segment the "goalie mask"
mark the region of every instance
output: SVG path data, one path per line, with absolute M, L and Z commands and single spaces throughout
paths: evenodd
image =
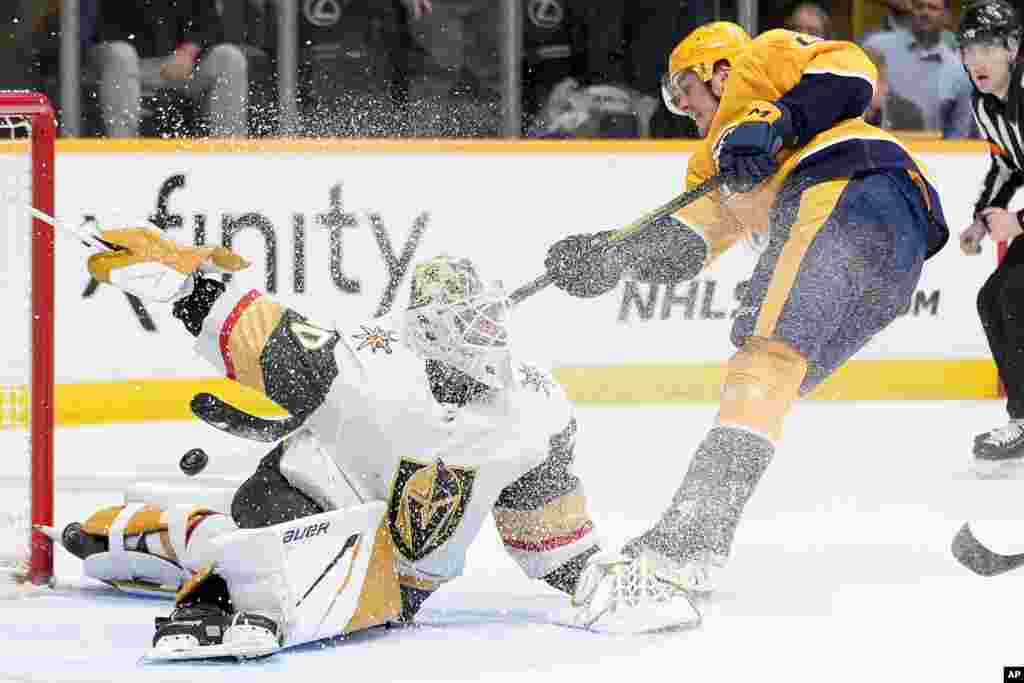
M 424 359 L 441 362 L 459 370 L 478 382 L 493 388 L 504 388 L 511 377 L 511 365 L 508 347 L 507 319 L 510 304 L 499 283 L 484 283 L 469 260 L 442 255 L 417 265 L 413 273 L 410 305 L 406 313 L 405 342 Z

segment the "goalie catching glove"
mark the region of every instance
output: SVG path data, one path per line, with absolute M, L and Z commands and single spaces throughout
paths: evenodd
M 116 246 L 116 250 L 93 254 L 88 261 L 88 270 L 96 280 L 110 284 L 145 301 L 172 302 L 189 295 L 194 285 L 192 274 L 196 272 L 220 273 L 237 272 L 249 266 L 247 261 L 226 247 L 197 247 L 180 245 L 162 235 L 160 231 L 150 228 L 135 228 L 113 229 L 102 231 L 99 236 L 106 242 Z

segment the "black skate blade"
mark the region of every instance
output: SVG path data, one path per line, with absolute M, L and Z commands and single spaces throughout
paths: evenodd
M 970 528 L 969 523 L 965 523 L 956 534 L 951 545 L 951 550 L 955 559 L 968 569 L 981 576 L 990 577 L 1002 574 L 1024 565 L 1024 553 L 1005 555 L 997 553 L 989 549 L 976 538 Z

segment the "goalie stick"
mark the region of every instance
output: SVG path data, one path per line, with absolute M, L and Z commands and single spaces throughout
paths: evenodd
M 1008 555 L 999 554 L 982 544 L 974 535 L 968 523 L 965 523 L 956 534 L 951 545 L 952 554 L 962 565 L 977 574 L 988 577 L 995 576 L 1002 574 L 1024 565 L 1024 553 Z
M 209 393 L 199 393 L 192 399 L 191 408 L 194 415 L 202 421 L 226 433 L 267 443 L 279 441 L 302 425 L 307 416 L 291 416 L 279 419 L 267 419 L 250 414 Z M 722 175 L 716 175 L 644 215 L 612 234 L 608 241 L 612 244 L 639 239 L 647 228 L 657 221 L 674 213 L 720 187 L 724 182 Z M 548 272 L 515 289 L 508 297 L 513 307 L 552 284 L 555 280 Z
M 78 240 L 87 247 L 96 251 L 118 251 L 123 248 L 106 241 L 91 231 L 75 227 L 61 221 L 32 206 L 27 206 L 29 211 L 33 217 L 63 232 L 67 235 Z

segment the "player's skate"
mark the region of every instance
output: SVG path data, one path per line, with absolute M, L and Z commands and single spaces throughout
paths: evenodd
M 1004 477 L 1013 475 L 1024 462 L 1024 419 L 1011 419 L 1007 425 L 977 436 L 973 447 L 973 469 L 977 475 L 987 477 Z
M 625 634 L 650 632 L 663 629 L 696 626 L 700 624 L 701 616 L 692 599 L 681 574 L 670 561 L 659 557 L 648 551 L 643 551 L 634 559 L 620 553 L 602 553 L 592 558 L 580 577 L 572 601 L 574 609 L 569 625 L 600 632 Z

